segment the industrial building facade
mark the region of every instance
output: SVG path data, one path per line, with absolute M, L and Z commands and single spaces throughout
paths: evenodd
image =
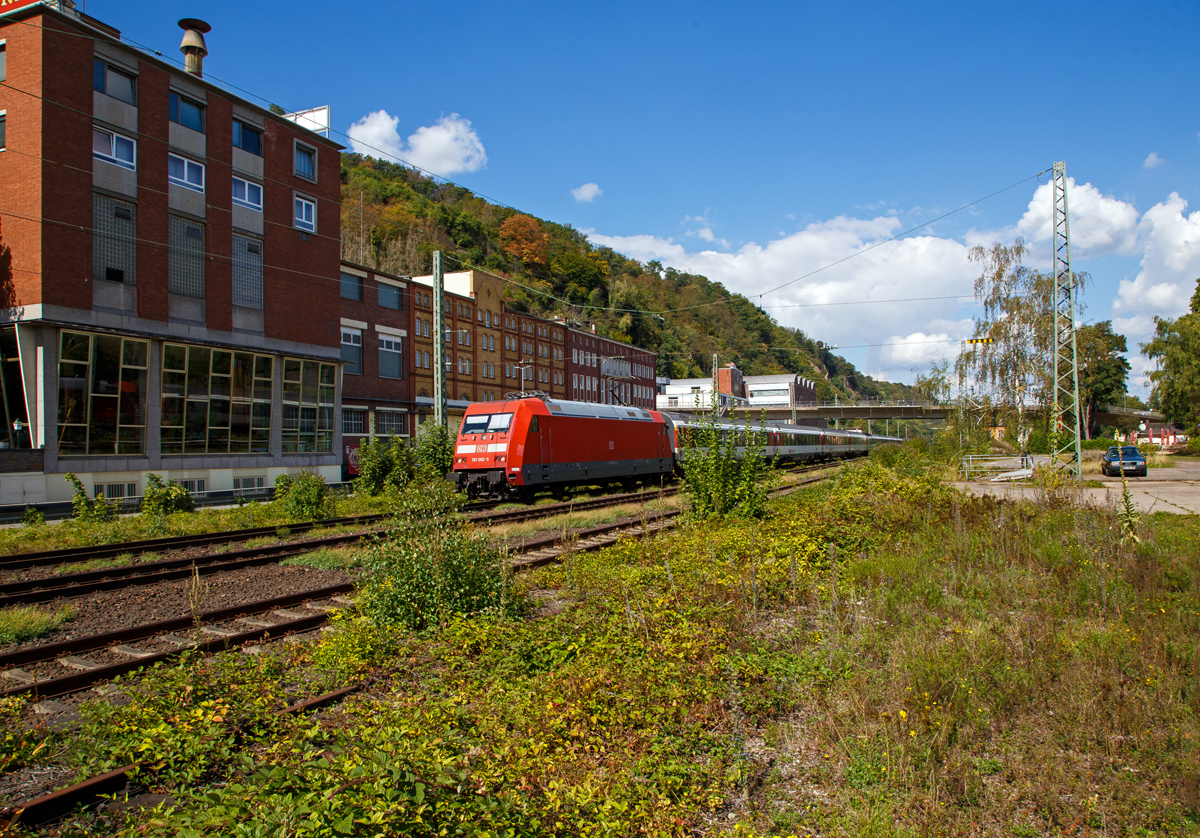
M 26 4 L 9 3 L 0 19 L 2 146 L 0 153 L 0 345 L 6 432 L 0 444 L 0 504 L 67 500 L 71 491 L 62 474 L 73 471 L 96 492 L 115 497 L 141 494 L 148 471 L 179 479 L 194 491 L 258 488 L 281 473 L 312 469 L 336 480 L 340 471 L 337 413 L 340 358 L 337 323 L 323 313 L 337 310 L 340 227 L 340 145 L 204 81 L 198 62 L 193 73 L 122 44 L 117 31 L 76 11 L 72 3 Z

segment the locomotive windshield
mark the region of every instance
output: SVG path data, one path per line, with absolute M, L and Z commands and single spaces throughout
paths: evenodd
M 460 432 L 461 434 L 505 432 L 509 427 L 513 416 L 511 413 L 478 414 L 465 417 Z

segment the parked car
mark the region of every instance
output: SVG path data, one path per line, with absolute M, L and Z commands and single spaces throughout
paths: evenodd
M 1120 476 L 1123 472 L 1128 475 L 1147 476 L 1147 461 L 1135 446 L 1114 446 L 1109 448 L 1103 456 L 1101 462 L 1101 470 L 1104 475 L 1115 476 Z

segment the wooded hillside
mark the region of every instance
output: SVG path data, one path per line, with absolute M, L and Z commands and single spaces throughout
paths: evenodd
M 476 267 L 510 279 L 509 302 L 514 309 L 545 315 L 560 315 L 595 324 L 601 334 L 658 352 L 658 374 L 678 378 L 710 376 L 712 355 L 716 352 L 720 364 L 734 362 L 747 375 L 794 372 L 817 382 L 819 398 L 907 398 L 913 393 L 909 386 L 875 381 L 798 329 L 783 327 L 749 300 L 704 277 L 630 259 L 606 247 L 595 247 L 573 227 L 539 219 L 493 204 L 460 187 L 437 182 L 409 168 L 356 154 L 342 155 L 342 258 L 400 276 L 430 274 L 434 250 L 444 251 L 446 271 Z

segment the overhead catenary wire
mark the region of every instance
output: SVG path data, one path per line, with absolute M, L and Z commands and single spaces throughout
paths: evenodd
M 1020 180 L 893 236 L 870 245 L 756 295 L 737 295 L 748 301 L 756 298 L 761 300 L 766 296 L 899 239 L 1034 179 L 1040 180 L 1042 176 L 1052 170 L 1048 169 Z M 658 310 L 580 305 L 514 279 L 497 274 L 446 253 L 446 257 L 466 268 L 476 270 L 569 308 L 581 308 L 617 314 L 637 314 L 655 316 L 679 313 L 726 304 L 734 300 L 734 296 L 688 306 L 663 308 Z M 422 167 L 334 128 L 330 124 L 329 131 L 359 146 L 371 149 L 386 158 L 391 159 L 441 182 L 463 189 L 496 205 L 519 212 L 515 207 Z M 902 298 L 882 300 L 854 300 L 806 303 L 757 304 L 760 309 L 804 308 L 849 305 L 889 304 L 953 299 L 964 300 L 974 299 L 972 295 L 947 295 L 941 296 Z M 276 104 L 273 100 L 207 72 L 206 80 L 271 106 Z M 184 67 L 185 62 L 123 35 L 120 40 L 165 62 Z M 91 114 L 0 82 L 0 85 L 92 118 Z M 56 34 L 93 40 L 94 36 L 57 29 Z M 139 132 L 137 136 L 166 144 L 166 140 Z M 338 281 L 315 274 L 304 274 L 321 280 Z M 16 24 L 39 28 L 25 21 L 11 21 Z M 47 161 L 67 166 L 59 161 Z M 309 235 L 321 235 L 312 230 Z M 79 225 L 64 224 L 71 228 Z M 269 223 L 287 227 L 276 222 Z M 303 272 L 290 271 L 299 275 Z

